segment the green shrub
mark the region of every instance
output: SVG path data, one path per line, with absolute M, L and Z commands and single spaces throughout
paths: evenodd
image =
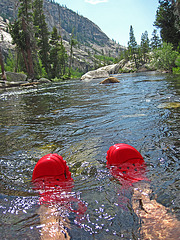
M 178 68 L 173 68 L 173 74 L 180 74 L 180 67 L 176 67 Z
M 173 74 L 180 74 L 180 55 L 176 58 L 175 63 L 177 67 L 174 67 L 173 70 Z
M 179 55 L 176 60 L 175 63 L 177 67 L 180 67 L 180 55 Z
M 15 68 L 15 59 L 11 51 L 9 51 L 9 53 L 5 63 L 5 71 L 14 72 Z
M 163 44 L 162 48 L 156 49 L 153 53 L 154 63 L 157 69 L 163 70 L 167 70 L 172 71 L 173 67 L 175 67 L 175 62 L 179 53 L 178 52 L 173 50 L 173 45 L 169 43 L 163 43 Z

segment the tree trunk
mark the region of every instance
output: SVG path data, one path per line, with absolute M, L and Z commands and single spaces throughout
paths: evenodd
M 70 54 L 69 67 L 69 73 L 68 75 L 70 78 L 71 74 L 72 60 L 73 51 L 72 46 L 73 48 L 72 44 L 72 40 L 71 39 L 71 43 Z
M 26 44 L 27 59 L 28 61 L 28 67 L 27 71 L 30 78 L 31 77 L 33 80 L 34 76 L 34 71 L 33 62 L 31 49 L 30 42 L 30 38 L 27 28 L 26 23 L 24 17 L 22 19 L 22 26 L 23 30 L 26 34 L 25 40 Z
M 31 50 L 28 46 L 27 51 L 28 58 L 29 68 L 29 75 L 33 80 L 34 78 L 34 69 L 32 55 Z M 27 43 L 30 45 L 30 42 Z
M 22 48 L 21 50 L 23 57 L 25 65 L 28 75 L 29 75 L 29 65 L 28 64 L 26 55 L 24 50 Z
M 2 73 L 2 78 L 5 80 L 7 80 L 4 67 L 3 57 L 1 49 L 1 46 L 0 48 L 0 62 Z

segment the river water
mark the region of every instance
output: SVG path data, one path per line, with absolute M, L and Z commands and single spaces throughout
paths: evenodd
M 142 154 L 147 165 L 147 173 L 153 193 L 152 197 L 165 206 L 180 220 L 179 154 L 180 150 L 180 77 L 152 72 L 148 73 L 128 74 L 116 75 L 121 83 L 103 85 L 99 84 L 100 80 L 87 81 L 73 80 L 30 88 L 17 88 L 0 91 L 0 182 L 0 239 L 40 239 L 41 224 L 38 212 L 39 206 L 39 197 L 33 188 L 31 178 L 34 167 L 39 158 L 49 153 L 58 153 L 66 160 L 75 182 L 73 192 L 87 207 L 83 220 L 78 221 L 75 213 L 68 215 L 70 228 L 68 231 L 72 239 L 139 239 L 139 231 L 141 227 L 138 218 L 131 208 L 124 199 L 131 201 L 131 194 L 127 191 L 124 196 L 121 184 L 110 176 L 109 171 L 106 167 L 106 152 L 112 144 L 124 142 L 133 146 Z

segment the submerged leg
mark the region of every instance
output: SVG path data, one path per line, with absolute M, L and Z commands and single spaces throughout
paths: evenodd
M 137 214 L 141 221 L 141 231 L 144 240 L 148 239 L 148 240 L 152 239 L 153 240 L 168 240 L 166 239 L 176 240 L 180 239 L 180 222 L 173 214 L 168 212 L 168 208 L 167 208 L 159 203 L 155 200 L 151 200 L 150 197 L 151 191 L 149 183 L 146 183 L 140 182 L 135 184 L 137 186 L 135 186 L 133 195 L 132 200 L 132 205 L 135 212 Z
M 38 213 L 40 215 L 41 231 L 41 240 L 70 240 L 70 237 L 67 231 L 67 230 L 69 227 L 68 219 L 64 219 L 60 216 L 59 216 L 57 211 L 55 207 L 46 206 L 42 205 L 39 210 Z

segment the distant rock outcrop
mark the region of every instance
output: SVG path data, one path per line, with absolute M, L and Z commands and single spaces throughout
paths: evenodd
M 117 74 L 119 71 L 121 64 L 122 63 L 116 63 L 118 64 L 114 64 L 102 67 L 99 69 L 106 71 L 110 74 Z
M 81 77 L 81 80 L 87 80 L 99 78 L 106 78 L 104 77 L 108 78 L 110 75 L 111 74 L 116 74 L 118 73 L 120 68 L 122 68 L 122 66 L 124 66 L 125 61 L 123 60 L 119 62 L 120 63 L 105 66 L 92 71 L 90 71 L 85 74 Z
M 7 32 L 8 24 L 9 24 L 8 20 L 4 21 L 2 17 L 0 15 L 0 44 L 2 51 L 3 55 L 8 55 L 9 51 L 14 49 L 15 47 L 16 46 L 12 45 L 12 39 L 11 35 Z
M 102 70 L 100 67 L 99 69 L 91 71 L 88 72 L 81 77 L 81 80 L 89 80 L 99 78 L 105 78 L 109 77 L 109 73 L 105 70 Z

